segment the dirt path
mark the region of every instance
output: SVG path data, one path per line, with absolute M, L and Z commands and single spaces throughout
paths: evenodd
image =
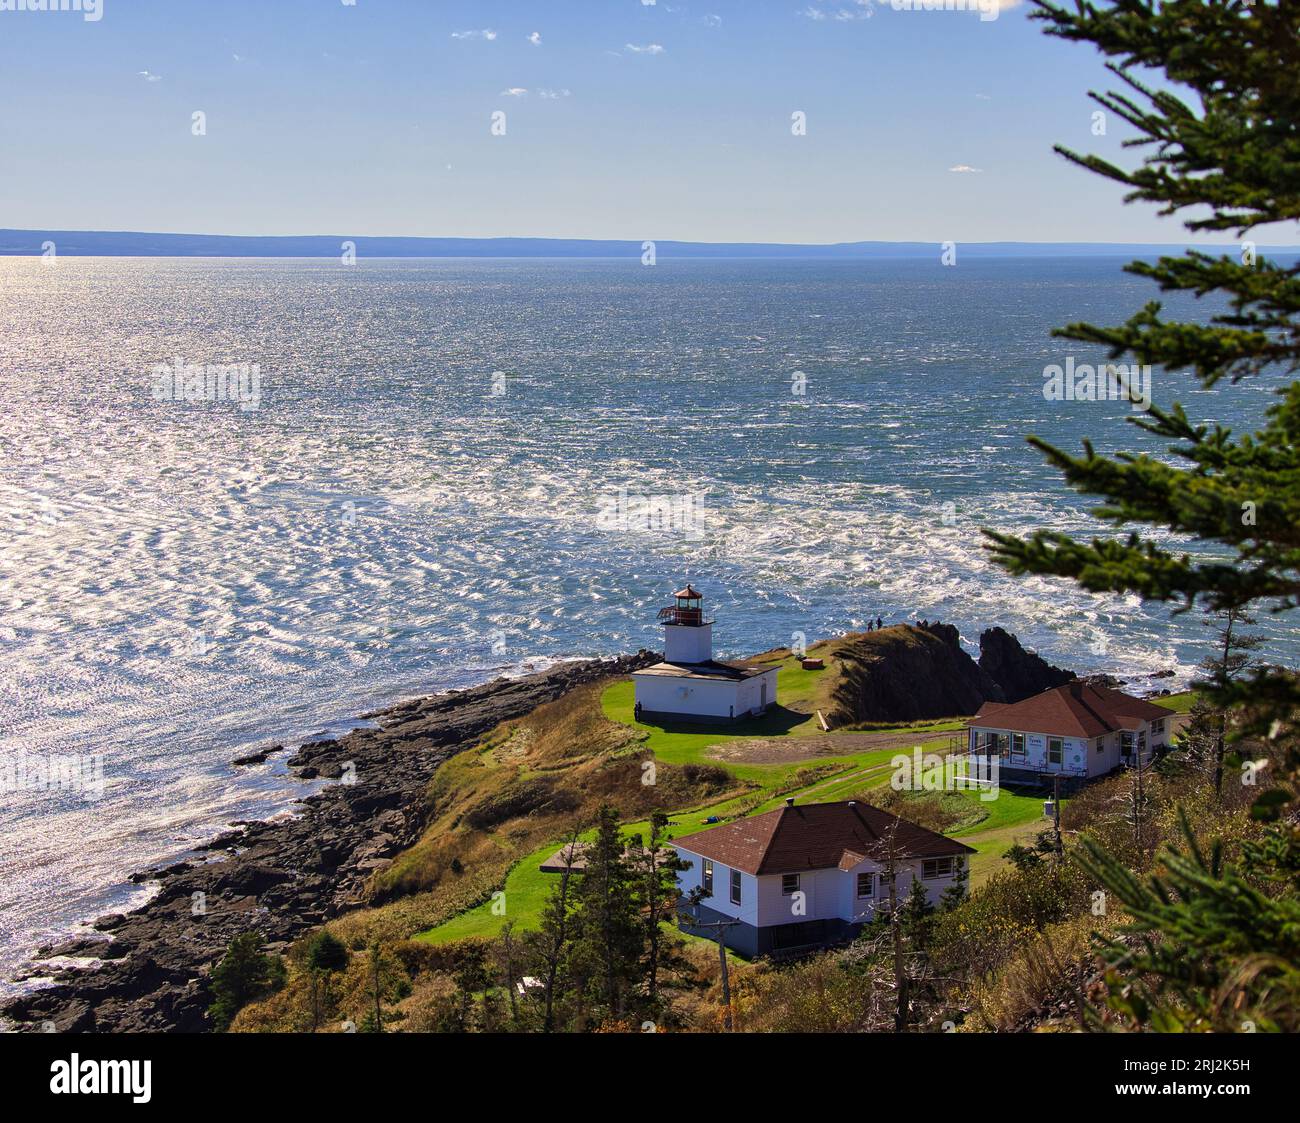
M 909 750 L 930 740 L 948 736 L 948 732 L 928 733 L 919 730 L 905 731 L 865 732 L 820 734 L 806 737 L 756 738 L 724 742 L 709 748 L 706 755 L 715 760 L 731 763 L 750 764 L 771 764 L 796 763 L 826 756 L 838 756 L 890 749 Z

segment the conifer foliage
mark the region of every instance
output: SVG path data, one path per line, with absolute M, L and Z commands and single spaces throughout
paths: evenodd
M 1189 252 L 1127 269 L 1164 290 L 1211 298 L 1199 322 L 1171 322 L 1153 300 L 1118 328 L 1074 323 L 1054 333 L 1166 371 L 1191 370 L 1204 387 L 1230 391 L 1242 379 L 1274 378 L 1276 396 L 1257 433 L 1235 434 L 1220 424 L 1193 422 L 1177 402 L 1131 419 L 1151 439 L 1141 450 L 1106 457 L 1086 442 L 1081 457 L 1030 438 L 1078 492 L 1101 499 L 1095 515 L 1114 526 L 1172 531 L 1190 543 L 1187 553 L 1164 548 L 1137 530 L 1082 542 L 1044 531 L 1025 539 L 992 533 L 993 555 L 1012 573 L 1062 576 L 1098 592 L 1132 592 L 1186 609 L 1198 604 L 1227 621 L 1203 687 L 1211 703 L 1197 708 L 1184 758 L 1209 769 L 1217 795 L 1230 767 L 1240 768 L 1243 784 L 1262 776 L 1253 806 L 1254 818 L 1270 824 L 1235 869 L 1182 818 L 1184 842 L 1164 847 L 1147 875 L 1133 872 L 1094 839 L 1083 838 L 1078 863 L 1123 905 L 1128 921 L 1121 937 L 1101 942 L 1109 970 L 1090 1014 L 1093 1025 L 1170 1030 L 1294 1029 L 1300 982 L 1300 907 L 1297 903 L 1300 679 L 1294 671 L 1254 662 L 1247 607 L 1287 614 L 1300 604 L 1300 381 L 1300 266 L 1267 261 L 1247 239 L 1236 255 Z M 1300 215 L 1300 5 L 1290 0 L 1077 0 L 1071 9 L 1035 0 L 1048 35 L 1096 45 L 1124 89 L 1091 97 L 1137 133 L 1126 145 L 1145 151 L 1136 169 L 1058 148 L 1067 160 L 1131 188 L 1127 200 L 1158 204 L 1194 233 L 1231 231 L 1240 239 L 1270 225 L 1292 241 Z M 1224 755 L 1228 733 L 1261 759 Z

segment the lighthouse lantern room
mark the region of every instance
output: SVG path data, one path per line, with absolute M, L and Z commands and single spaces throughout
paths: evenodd
M 703 618 L 702 595 L 688 584 L 674 595 L 674 603 L 660 610 L 658 616 L 664 627 L 664 657 L 666 662 L 685 664 L 708 663 L 712 658 L 712 622 Z
M 658 618 L 664 629 L 664 661 L 633 674 L 638 718 L 643 719 L 666 718 L 710 722 L 726 722 L 761 713 L 775 703 L 777 668 L 719 662 L 712 658 L 712 620 L 705 619 L 702 594 L 688 584 L 673 595 L 673 603 L 659 611 Z

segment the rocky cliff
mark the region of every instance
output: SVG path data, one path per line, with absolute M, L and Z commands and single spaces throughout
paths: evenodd
M 975 714 L 984 702 L 1016 702 L 1076 678 L 1074 674 L 1051 665 L 1023 648 L 1015 637 L 998 626 L 981 634 L 981 654 L 977 663 L 961 646 L 958 630 L 951 624 L 927 622 L 916 625 L 901 625 L 845 637 L 834 653 L 842 676 L 833 696 L 836 706 L 830 718 L 833 725 L 904 722 Z
M 1034 653 L 1026 652 L 1016 637 L 1000 627 L 994 627 L 981 633 L 979 666 L 1000 688 L 1007 703 L 1014 703 L 1075 679 L 1075 673 L 1051 665 Z
M 835 653 L 841 676 L 833 695 L 837 707 L 829 719 L 833 725 L 882 722 L 903 722 L 974 714 L 986 700 L 1003 701 L 1003 695 L 998 685 L 961 647 L 955 626 L 930 623 L 926 626 L 898 625 L 846 637 Z

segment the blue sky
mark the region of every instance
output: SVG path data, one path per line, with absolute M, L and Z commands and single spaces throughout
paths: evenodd
M 254 234 L 609 237 L 728 241 L 989 240 L 1174 241 L 1182 228 L 1145 207 L 1121 207 L 1122 190 L 1070 166 L 1050 150 L 1055 141 L 1118 158 L 1125 126 L 1112 118 L 1106 136 L 1093 136 L 1089 88 L 1108 84 L 1094 48 L 1047 39 L 1022 3 L 986 21 L 975 12 L 897 11 L 874 0 L 690 0 L 355 0 L 107 0 L 97 23 L 74 13 L 0 12 L 0 66 L 5 76 L 5 110 L 0 120 L 0 226 Z M 807 114 L 807 136 L 791 135 L 794 111 Z M 491 135 L 491 114 L 506 112 L 506 135 Z M 191 134 L 193 112 L 206 113 L 207 135 Z

